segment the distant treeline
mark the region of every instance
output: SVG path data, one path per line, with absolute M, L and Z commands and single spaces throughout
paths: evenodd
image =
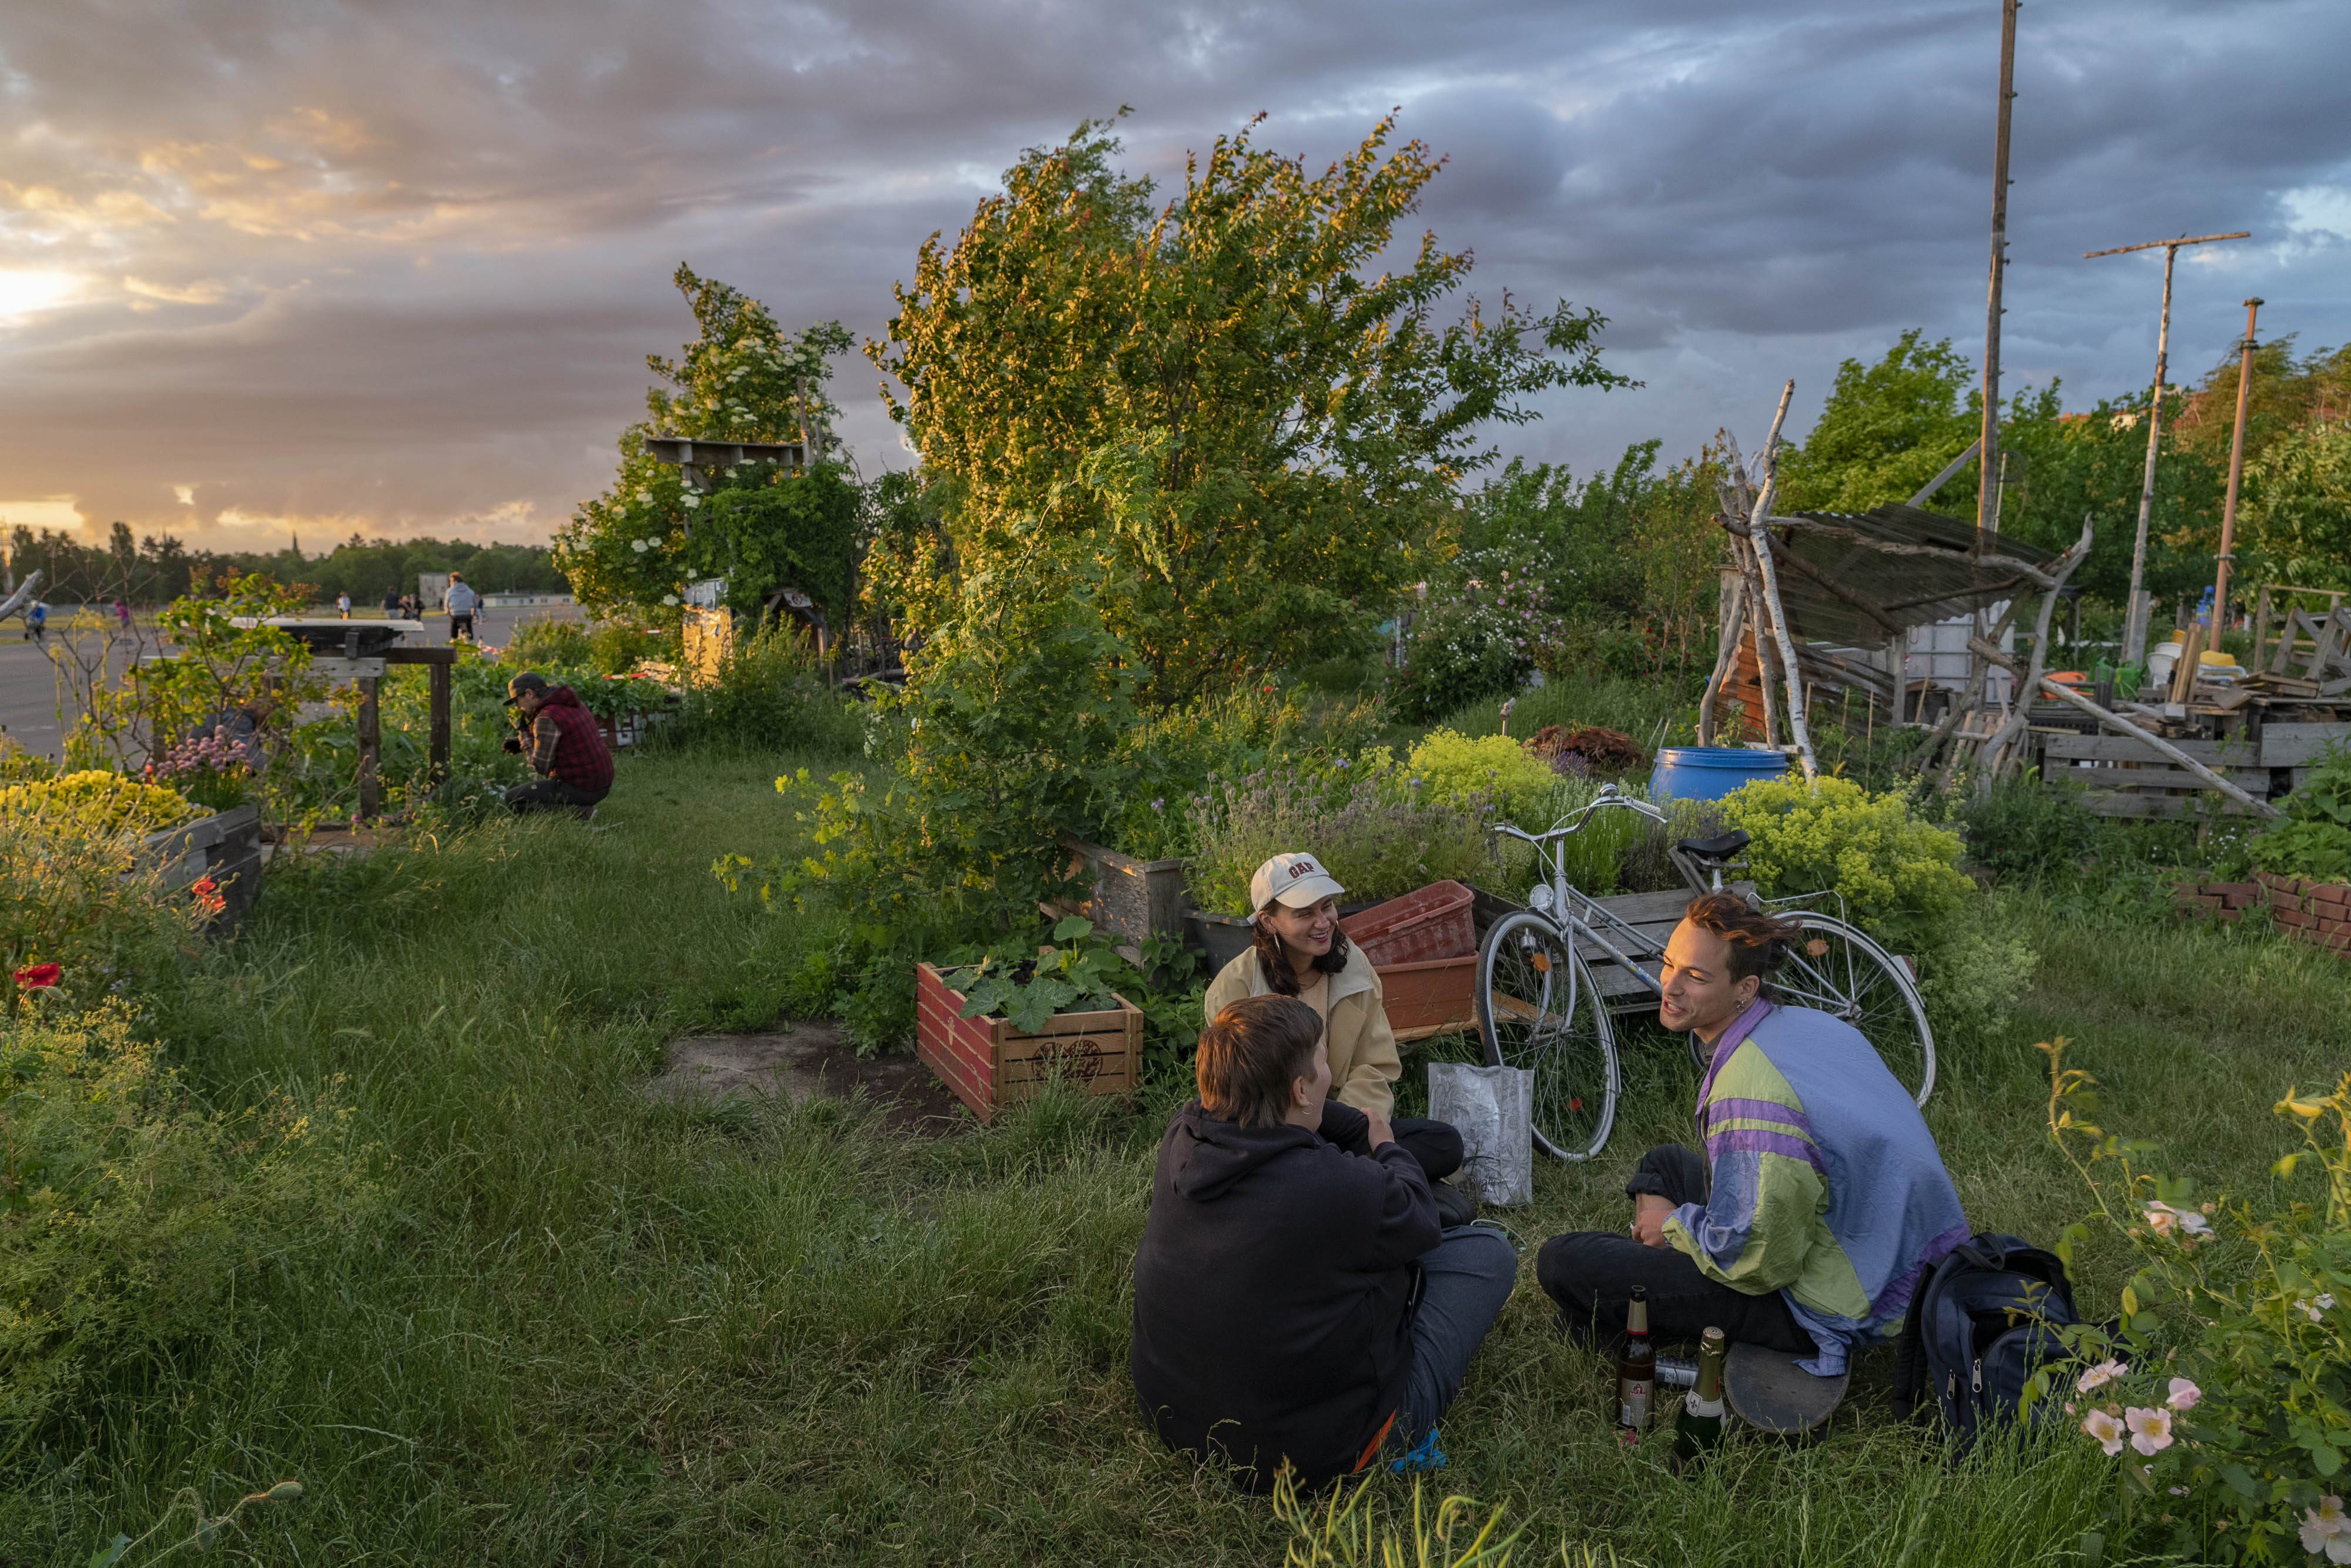
M 262 571 L 284 583 L 307 585 L 321 603 L 347 591 L 359 605 L 379 605 L 387 591 L 414 594 L 422 573 L 459 571 L 481 591 L 569 591 L 547 546 L 473 543 L 423 538 L 402 541 L 370 541 L 356 535 L 324 556 L 306 555 L 291 538 L 286 549 L 268 553 L 191 549 L 172 535 L 135 537 L 127 523 L 116 522 L 108 546 L 90 546 L 67 532 L 17 527 L 8 532 L 10 582 L 37 569 L 42 573 L 39 596 L 51 602 L 107 602 L 120 596 L 134 605 L 159 605 L 185 594 L 210 593 L 223 574 Z

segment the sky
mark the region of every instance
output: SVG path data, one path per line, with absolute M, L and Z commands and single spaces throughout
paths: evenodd
M 0 16 L 0 524 L 169 532 L 204 549 L 321 548 L 351 534 L 540 540 L 611 476 L 614 436 L 642 412 L 647 352 L 674 352 L 693 326 L 668 278 L 681 261 L 762 298 L 787 327 L 831 318 L 873 335 L 926 235 L 954 233 L 1019 153 L 1124 106 L 1128 167 L 1180 184 L 1185 156 L 1265 111 L 1259 144 L 1322 163 L 1358 142 L 1384 111 L 1448 161 L 1412 222 L 1475 254 L 1474 291 L 1603 310 L 1606 361 L 1645 386 L 1548 395 L 1541 422 L 1494 434 L 1503 450 L 1589 472 L 1647 436 L 1683 455 L 1726 424 L 1752 450 L 1787 377 L 1801 437 L 1844 357 L 1875 358 L 1907 328 L 1982 349 L 2000 5 L 1834 0 L 1802 6 L 1574 0 L 1261 0 L 1145 4 L 538 0 L 47 0 Z M 2063 381 L 2069 407 L 2145 385 L 2152 371 L 2162 253 L 2082 260 L 2082 252 L 2169 235 L 2250 228 L 2254 238 L 2181 253 L 2171 340 L 2175 379 L 2192 379 L 2229 352 L 2258 293 L 2263 337 L 2295 332 L 2304 350 L 2351 338 L 2351 114 L 2342 112 L 2351 9 L 2340 0 L 2034 0 L 2021 11 L 2004 385 Z M 844 435 L 866 475 L 912 462 L 881 410 L 873 366 L 853 352 L 835 363 Z

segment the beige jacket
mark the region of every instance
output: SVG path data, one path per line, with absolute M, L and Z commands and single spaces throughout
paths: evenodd
M 1400 1054 L 1384 1012 L 1383 989 L 1378 976 L 1359 949 L 1351 946 L 1345 968 L 1329 977 L 1327 1049 L 1332 1078 L 1331 1097 L 1357 1109 L 1392 1114 L 1393 1084 L 1401 1076 Z M 1205 996 L 1205 1018 L 1209 1020 L 1232 1001 L 1268 992 L 1254 948 L 1237 956 L 1214 979 Z

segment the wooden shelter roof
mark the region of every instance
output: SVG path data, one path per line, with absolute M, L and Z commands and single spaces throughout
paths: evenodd
M 1859 514 L 1813 512 L 1774 516 L 1770 519 L 1788 630 L 1809 642 L 1863 648 L 1882 647 L 1911 628 L 1960 615 L 2047 587 L 2045 572 L 2057 555 L 2008 536 L 1991 534 L 1979 554 L 1974 525 L 1896 503 Z

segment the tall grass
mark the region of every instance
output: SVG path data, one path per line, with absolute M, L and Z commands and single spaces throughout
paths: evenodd
M 245 1546 L 268 1562 L 701 1563 L 872 1562 L 1276 1563 L 1296 1539 L 1275 1511 L 1160 1449 L 1137 1420 L 1125 1372 L 1130 1271 L 1158 1127 L 1180 1089 L 1158 1088 L 1135 1107 L 1047 1096 L 982 1130 L 929 1143 L 891 1132 L 862 1102 L 714 1109 L 651 1104 L 635 1092 L 674 1031 L 765 1025 L 807 927 L 727 899 L 707 873 L 718 850 L 798 853 L 791 808 L 769 785 L 780 765 L 688 755 L 630 758 L 597 822 L 508 821 L 339 869 L 274 877 L 247 936 L 217 969 L 150 1015 L 192 1079 L 219 1104 L 341 1073 L 365 1134 L 392 1153 L 385 1221 L 328 1249 L 283 1257 L 202 1348 L 90 1387 L 47 1444 L 0 1477 L 0 1559 L 78 1565 L 119 1531 L 136 1536 L 193 1487 L 212 1513 L 287 1476 L 304 1481 L 303 1500 L 247 1515 Z M 2069 1437 L 1951 1466 L 1928 1434 L 1890 1420 L 1876 1360 L 1823 1441 L 1800 1449 L 1746 1440 L 1695 1479 L 1668 1472 L 1658 1444 L 1620 1448 L 1604 1412 L 1608 1366 L 1560 1335 L 1532 1277 L 1531 1248 L 1553 1231 L 1624 1224 L 1623 1179 L 1649 1143 L 1687 1136 L 1694 1074 L 1679 1039 L 1627 1029 L 1625 1113 L 1604 1158 L 1539 1170 L 1536 1204 L 1499 1216 L 1529 1248 L 1523 1279 L 1444 1427 L 1442 1492 L 1476 1496 L 1524 1531 L 1521 1561 L 1730 1564 L 2001 1564 L 2069 1562 L 2110 1461 Z M 1948 1060 L 1929 1115 L 1976 1225 L 2048 1239 L 2083 1200 L 2040 1131 L 2040 1037 L 2072 1034 L 2068 1060 L 2102 1078 L 2111 1124 L 2167 1139 L 2169 1166 L 2262 1199 L 2285 1134 L 2266 1109 L 2280 1086 L 2351 1059 L 2351 985 L 2324 954 L 2226 930 L 2083 930 L 2036 897 L 2000 894 L 1991 908 L 2043 949 L 2042 979 L 2011 1033 Z M 2118 1260 L 2089 1258 L 2084 1311 L 2115 1312 Z M 1407 1529 L 1410 1485 L 1382 1477 L 1371 1498 L 1395 1532 Z

